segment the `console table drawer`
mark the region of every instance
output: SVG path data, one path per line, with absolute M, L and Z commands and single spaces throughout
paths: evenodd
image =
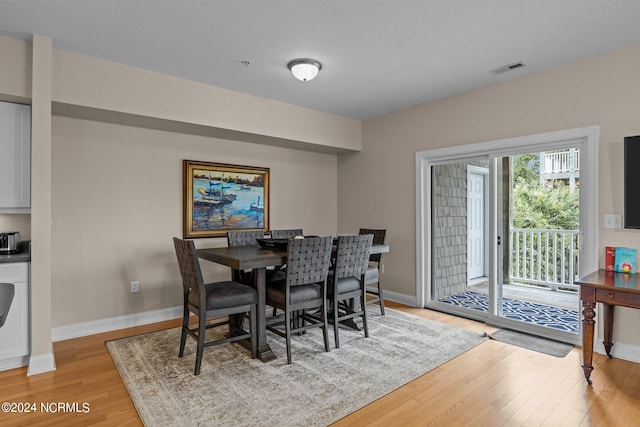
M 620 305 L 621 306 L 636 307 L 638 299 L 636 295 L 626 293 L 607 290 L 601 289 L 596 289 L 596 301 L 608 304 Z

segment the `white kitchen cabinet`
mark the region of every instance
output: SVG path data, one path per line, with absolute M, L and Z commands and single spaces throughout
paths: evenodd
M 4 102 L 0 102 L 0 213 L 30 213 L 30 176 L 31 118 L 31 107 L 27 105 Z
M 30 338 L 29 315 L 30 311 L 29 266 L 27 262 L 21 263 L 0 263 L 0 283 L 14 283 L 15 294 L 8 315 L 4 324 L 0 329 L 0 370 L 9 369 L 27 365 L 30 351 Z

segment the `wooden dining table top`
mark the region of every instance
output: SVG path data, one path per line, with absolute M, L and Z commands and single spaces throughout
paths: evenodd
M 241 270 L 260 268 L 270 266 L 282 265 L 286 263 L 287 255 L 286 251 L 272 249 L 268 249 L 257 246 L 238 246 L 236 247 L 203 248 L 197 250 L 198 257 L 210 261 L 231 267 L 232 269 Z M 370 251 L 371 254 L 385 253 L 389 252 L 389 244 L 382 244 L 380 245 L 372 245 Z
M 198 257 L 214 262 L 231 267 L 232 269 L 241 270 L 251 269 L 285 264 L 287 257 L 287 252 L 278 250 L 269 249 L 265 249 L 258 246 L 239 246 L 235 247 L 204 248 L 197 250 Z

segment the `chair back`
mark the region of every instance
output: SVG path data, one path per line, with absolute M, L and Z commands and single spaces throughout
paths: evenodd
M 290 239 L 288 243 L 288 251 L 286 281 L 288 287 L 322 282 L 326 281 L 330 265 L 333 237 L 316 237 L 318 238 Z
M 174 237 L 173 240 L 183 284 L 184 293 L 196 296 L 199 301 L 200 290 L 204 290 L 204 283 L 202 273 L 200 267 L 194 242 L 191 240 L 185 240 Z M 191 297 L 189 301 L 193 301 Z
M 361 228 L 358 233 L 362 235 L 365 234 L 373 234 L 373 240 L 372 244 L 376 245 L 380 245 L 385 243 L 386 233 L 386 229 L 369 229 Z M 381 261 L 382 254 L 372 254 L 369 258 L 370 261 L 379 262 Z
M 279 230 L 271 230 L 271 237 L 275 239 L 291 239 L 297 236 L 303 236 L 303 229 L 283 229 Z
M 246 246 L 258 246 L 256 239 L 264 239 L 264 230 L 249 230 L 247 231 L 231 231 L 227 232 L 227 241 L 229 247 Z
M 335 262 L 335 271 L 334 276 L 335 280 L 354 276 L 360 279 L 366 272 L 368 265 L 370 248 L 374 237 L 373 234 L 360 234 L 362 235 L 339 236 L 338 241 Z
M 8 315 L 15 293 L 14 284 L 8 283 L 0 283 L 0 326 L 1 328 L 4 324 Z

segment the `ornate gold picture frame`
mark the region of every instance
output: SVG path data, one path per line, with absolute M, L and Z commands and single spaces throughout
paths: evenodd
M 233 165 L 229 164 L 183 160 L 183 210 L 184 238 L 197 238 L 225 236 L 228 231 L 245 230 L 269 230 L 269 168 Z

